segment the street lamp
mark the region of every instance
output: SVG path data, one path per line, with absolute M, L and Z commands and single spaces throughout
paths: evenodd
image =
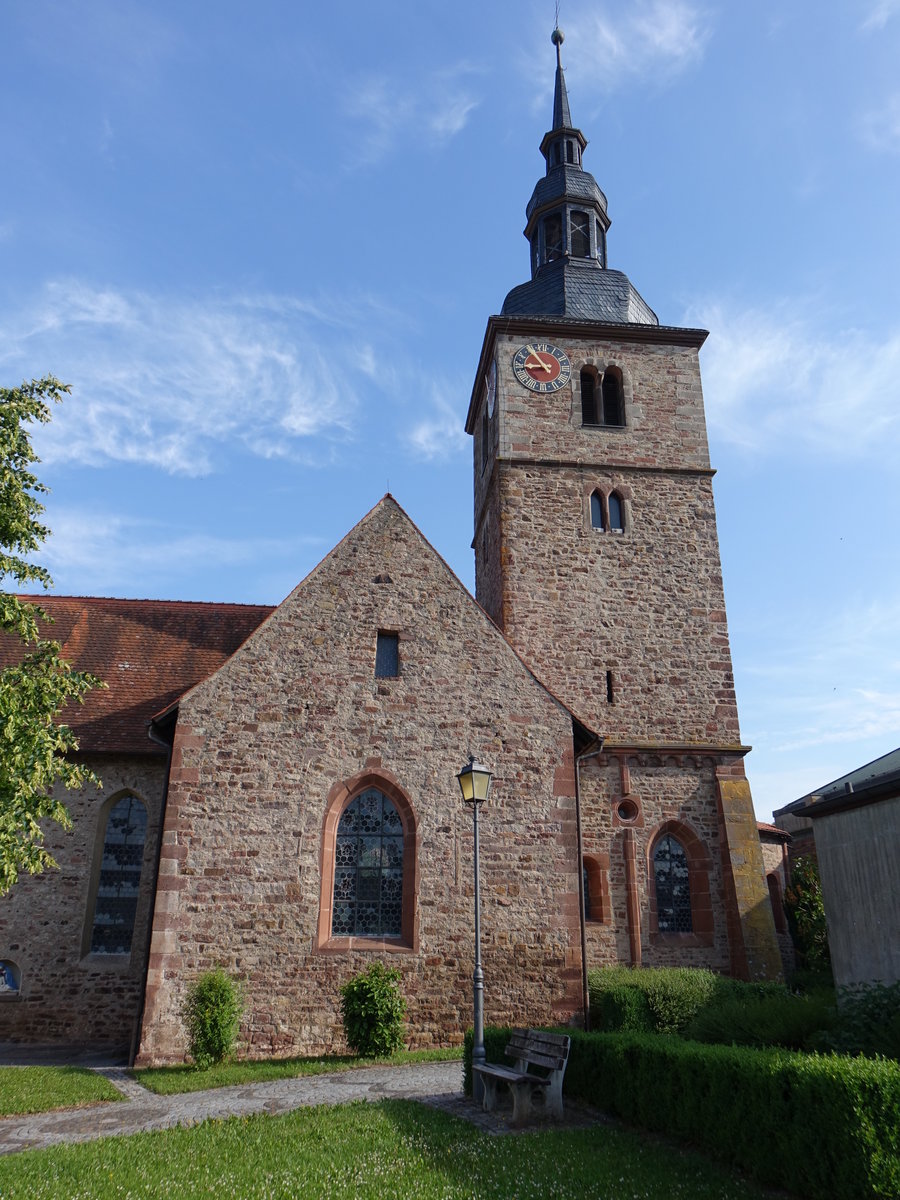
M 485 1062 L 483 1004 L 484 980 L 481 962 L 479 852 L 478 814 L 480 806 L 487 800 L 493 776 L 491 772 L 470 756 L 468 763 L 457 775 L 464 802 L 472 807 L 474 839 L 474 893 L 475 915 L 475 963 L 473 976 L 474 1030 L 472 1061 L 473 1099 L 480 1104 L 483 1100 L 483 1078 L 474 1068 Z

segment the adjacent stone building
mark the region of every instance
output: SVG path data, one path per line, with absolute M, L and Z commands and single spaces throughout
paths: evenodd
M 663 327 L 624 274 L 607 267 L 607 199 L 581 162 L 587 141 L 572 123 L 556 34 L 557 68 L 552 127 L 540 145 L 547 165 L 526 210 L 532 275 L 488 322 L 466 421 L 474 446 L 476 603 L 390 496 L 386 496 L 276 609 L 55 599 L 73 617 L 63 631 L 67 653 L 114 684 L 89 700 L 76 732 L 107 786 L 76 799 L 76 834 L 54 839 L 61 872 L 21 882 L 0 906 L 0 956 L 12 981 L 0 995 L 0 1039 L 95 1041 L 130 1049 L 143 1062 L 179 1060 L 186 1050 L 178 1012 L 188 983 L 202 970 L 220 963 L 244 980 L 248 1003 L 242 1042 L 247 1054 L 312 1052 L 340 1048 L 339 985 L 376 956 L 400 966 L 413 1044 L 459 1042 L 471 1016 L 473 838 L 454 778 L 470 752 L 490 766 L 496 780 L 482 819 L 483 934 L 487 1021 L 535 1024 L 582 1018 L 588 964 L 700 965 L 744 977 L 775 978 L 782 968 L 740 741 L 727 632 L 698 359 L 704 331 Z M 99 613 L 112 613 L 143 636 L 98 652 Z

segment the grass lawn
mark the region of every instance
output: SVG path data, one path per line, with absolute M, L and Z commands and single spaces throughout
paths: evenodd
M 763 1200 L 767 1193 L 702 1158 L 641 1139 L 638 1135 L 602 1127 L 590 1130 L 541 1132 L 497 1137 L 481 1133 L 465 1122 L 409 1101 L 305 1109 L 280 1117 L 259 1116 L 208 1122 L 195 1127 L 22 1153 L 3 1160 L 0 1188 L 3 1200 L 104 1200 L 108 1198 L 210 1197 L 246 1200 L 329 1197 L 477 1198 L 502 1197 L 566 1200 L 658 1198 L 672 1200 Z
M 98 1102 L 122 1100 L 124 1096 L 105 1079 L 90 1070 L 74 1067 L 36 1067 L 0 1067 L 0 1116 L 43 1112 L 57 1108 L 93 1104 Z
M 403 1051 L 386 1058 L 371 1059 L 349 1056 L 326 1056 L 315 1058 L 272 1059 L 221 1064 L 206 1070 L 200 1070 L 190 1065 L 140 1069 L 132 1072 L 134 1078 L 149 1090 L 161 1095 L 165 1095 L 300 1076 L 319 1075 L 373 1065 L 393 1065 L 418 1062 L 462 1060 L 463 1047 L 450 1049 L 433 1049 L 417 1051 Z

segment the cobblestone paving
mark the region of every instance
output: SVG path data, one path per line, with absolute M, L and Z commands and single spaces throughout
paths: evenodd
M 97 1068 L 128 1098 L 123 1102 L 32 1115 L 0 1118 L 0 1155 L 67 1142 L 81 1142 L 109 1136 L 195 1124 L 208 1119 L 263 1113 L 273 1115 L 308 1106 L 345 1103 L 354 1100 L 413 1099 L 467 1120 L 492 1135 L 513 1132 L 503 1114 L 486 1114 L 462 1094 L 462 1064 L 456 1061 L 389 1067 L 363 1068 L 326 1075 L 247 1084 L 169 1096 L 158 1096 L 148 1091 L 119 1068 Z M 602 1120 L 597 1114 L 567 1105 L 565 1127 L 587 1127 Z

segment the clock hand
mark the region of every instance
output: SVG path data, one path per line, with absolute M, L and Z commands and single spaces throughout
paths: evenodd
M 539 353 L 530 345 L 525 347 L 529 354 L 524 364 L 525 369 L 543 369 L 549 373 L 550 369 L 548 365 L 541 359 Z M 533 356 L 537 361 L 533 364 L 529 361 Z

